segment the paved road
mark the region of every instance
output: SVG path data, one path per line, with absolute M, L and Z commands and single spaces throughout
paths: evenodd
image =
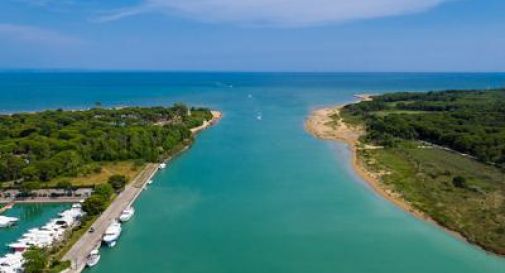
M 155 173 L 158 167 L 158 164 L 148 164 L 146 167 L 125 189 L 102 214 L 95 222 L 93 225 L 95 232 L 91 233 L 87 232 L 76 242 L 63 258 L 63 260 L 70 260 L 72 263 L 71 269 L 64 272 L 67 273 L 76 273 L 80 272 L 84 269 L 87 255 L 99 244 L 105 231 L 112 221 L 118 217 L 124 209 L 132 204 L 141 192 L 148 180 L 150 180 Z
M 63 258 L 63 260 L 70 260 L 72 264 L 71 268 L 63 272 L 66 273 L 80 273 L 85 267 L 86 257 L 97 245 L 101 243 L 102 236 L 107 228 L 114 219 L 118 218 L 122 211 L 127 207 L 131 205 L 142 191 L 146 184 L 154 175 L 158 168 L 158 164 L 148 164 L 144 170 L 136 177 L 103 213 L 95 222 L 92 226 L 96 229 L 94 233 L 85 233 L 74 245 Z M 213 117 L 211 121 L 207 122 L 200 126 L 191 130 L 192 134 L 195 135 L 202 130 L 216 123 L 222 116 L 221 112 L 212 111 Z M 187 147 L 178 153 L 181 153 L 189 147 Z M 165 160 L 169 161 L 173 156 Z

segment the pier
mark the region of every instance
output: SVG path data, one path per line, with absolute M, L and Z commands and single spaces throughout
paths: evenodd
M 71 267 L 63 272 L 68 273 L 79 273 L 85 268 L 87 255 L 98 245 L 101 243 L 102 237 L 108 227 L 114 219 L 118 218 L 123 210 L 129 206 L 134 202 L 146 185 L 148 181 L 152 178 L 158 169 L 158 165 L 152 163 L 147 165 L 139 175 L 125 187 L 125 190 L 118 195 L 110 206 L 99 216 L 92 226 L 95 230 L 93 233 L 87 232 L 76 242 L 62 259 L 71 261 Z
M 148 181 L 152 179 L 159 167 L 159 164 L 149 163 L 125 188 L 114 200 L 110 206 L 99 216 L 92 226 L 94 232 L 90 233 L 89 230 L 84 234 L 80 238 L 64 256 L 62 260 L 69 260 L 71 263 L 71 267 L 62 273 L 81 273 L 85 268 L 88 254 L 94 249 L 101 244 L 102 237 L 108 227 L 114 220 L 118 218 L 124 209 L 132 205 L 146 186 Z M 211 111 L 213 116 L 211 120 L 205 122 L 200 126 L 191 129 L 191 133 L 195 135 L 207 128 L 217 123 L 223 116 L 221 112 L 215 111 Z M 166 159 L 165 162 L 169 161 L 180 153 L 185 151 L 190 146 L 186 146 L 184 149 Z

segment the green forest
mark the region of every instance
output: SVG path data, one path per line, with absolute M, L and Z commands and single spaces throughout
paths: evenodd
M 461 91 L 453 90 L 441 92 L 413 93 L 399 93 L 387 94 L 373 97 L 373 100 L 349 105 L 344 108 L 343 115 L 351 120 L 361 120 L 366 124 L 368 140 L 380 145 L 391 146 L 399 139 L 417 139 L 450 148 L 459 152 L 471 155 L 483 162 L 505 167 L 505 88 L 496 90 L 479 90 Z
M 211 110 L 203 108 L 190 108 L 180 103 L 170 107 L 132 107 L 108 109 L 100 108 L 78 111 L 51 110 L 34 113 L 18 113 L 0 116 L 0 182 L 13 181 L 17 183 L 26 182 L 42 183 L 61 176 L 70 177 L 87 174 L 99 170 L 102 162 L 133 160 L 137 162 L 157 162 L 166 157 L 182 144 L 188 144 L 192 139 L 191 128 L 201 125 L 204 121 L 212 118 Z
M 363 144 L 358 150 L 359 159 L 368 170 L 381 175 L 382 186 L 399 196 L 440 224 L 463 235 L 466 239 L 496 253 L 505 254 L 505 89 L 493 90 L 448 91 L 419 93 L 393 93 L 373 97 L 373 101 L 365 101 L 345 106 L 341 112 L 341 116 L 345 122 L 365 127 L 365 133 L 361 138 L 361 143 L 375 145 L 368 149 Z

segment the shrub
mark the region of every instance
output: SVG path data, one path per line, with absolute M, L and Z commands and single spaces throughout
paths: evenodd
M 57 188 L 68 190 L 72 190 L 73 189 L 73 185 L 72 184 L 69 180 L 62 180 L 58 182 L 56 186 L 57 186 Z
M 114 191 L 111 185 L 109 184 L 100 184 L 102 185 L 97 185 L 94 190 L 94 193 L 92 194 L 101 196 L 106 200 L 108 200 L 112 195 Z
M 114 189 L 114 190 L 119 191 L 123 190 L 126 184 L 127 180 L 126 176 L 122 175 L 113 175 L 109 177 L 108 182 Z
M 31 248 L 23 254 L 24 260 L 25 258 L 24 268 L 24 272 L 29 273 L 43 273 L 45 270 L 48 264 L 49 259 L 47 254 L 44 249 L 33 247 L 35 248 Z
M 460 188 L 465 188 L 467 187 L 466 180 L 464 177 L 460 176 L 455 176 L 452 181 L 452 183 L 455 187 Z

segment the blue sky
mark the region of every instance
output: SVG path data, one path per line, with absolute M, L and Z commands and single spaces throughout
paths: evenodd
M 0 69 L 34 68 L 93 69 L 230 71 L 472 71 L 505 71 L 505 0 L 245 0 L 5 0 L 0 2 Z

